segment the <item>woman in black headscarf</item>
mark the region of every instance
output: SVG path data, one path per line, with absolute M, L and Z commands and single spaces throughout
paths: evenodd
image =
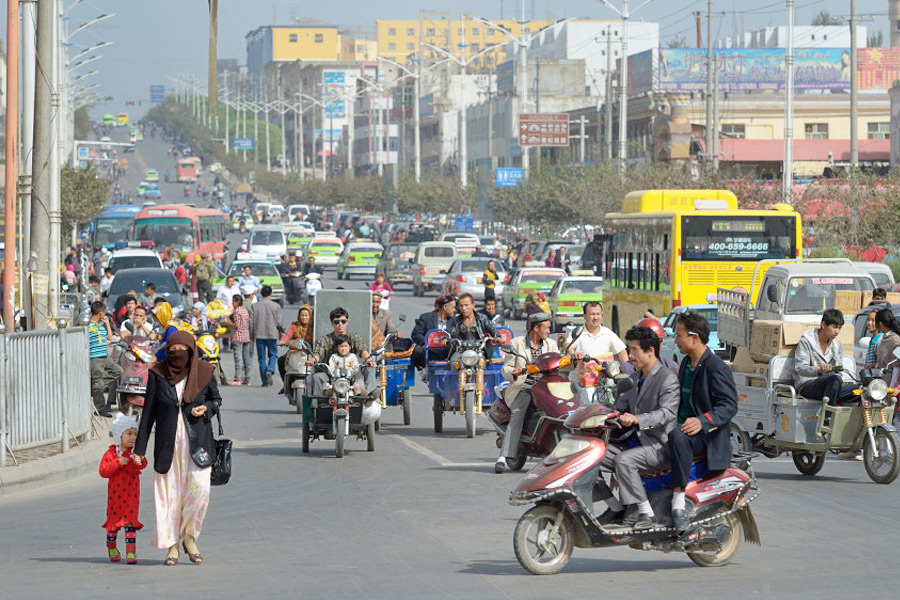
M 139 457 L 145 454 L 151 429 L 155 425 L 156 430 L 154 452 L 154 482 L 156 517 L 156 546 L 169 549 L 164 565 L 178 565 L 179 539 L 192 562 L 201 563 L 203 559 L 196 544 L 208 506 L 210 487 L 211 466 L 215 451 L 211 419 L 218 411 L 222 401 L 217 386 L 213 366 L 199 360 L 193 336 L 182 330 L 169 335 L 166 348 L 167 358 L 152 368 L 149 374 L 144 407 L 134 451 Z

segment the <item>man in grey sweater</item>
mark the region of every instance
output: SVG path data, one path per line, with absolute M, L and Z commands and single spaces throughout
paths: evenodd
M 842 345 L 837 338 L 844 324 L 844 315 L 838 309 L 830 309 L 825 311 L 819 328 L 809 330 L 805 332 L 798 343 L 794 356 L 794 383 L 798 393 L 805 398 L 812 400 L 822 400 L 827 397 L 830 405 L 835 405 L 839 401 L 853 398 L 854 384 L 844 382 L 843 375 L 838 367 L 842 366 Z
M 260 375 L 263 387 L 271 386 L 277 363 L 277 341 L 283 328 L 281 321 L 282 314 L 281 307 L 271 299 L 272 293 L 272 286 L 264 285 L 261 290 L 262 299 L 250 307 L 251 321 L 251 337 L 255 340 L 259 364 Z

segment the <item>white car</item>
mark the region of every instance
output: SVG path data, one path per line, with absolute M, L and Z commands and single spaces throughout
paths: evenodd
M 111 268 L 114 274 L 118 271 L 123 269 L 142 268 L 164 268 L 163 263 L 158 253 L 152 249 L 139 247 L 135 248 L 130 247 L 114 251 L 109 261 L 109 268 Z
M 459 258 L 454 261 L 447 270 L 445 278 L 453 279 L 460 282 L 460 294 L 471 293 L 475 300 L 484 300 L 485 290 L 483 279 L 483 274 L 487 267 L 488 262 L 494 261 L 497 266 L 497 280 L 494 287 L 495 297 L 499 298 L 502 294 L 505 283 L 508 279 L 508 275 L 499 261 L 489 257 L 472 257 L 468 258 Z
M 283 255 L 287 253 L 287 242 L 284 233 L 279 225 L 256 225 L 251 229 L 249 240 L 249 252 L 262 255 L 279 263 Z

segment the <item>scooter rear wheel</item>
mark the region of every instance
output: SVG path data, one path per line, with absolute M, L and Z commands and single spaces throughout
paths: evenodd
M 435 433 L 442 433 L 443 429 L 443 398 L 438 394 L 434 394 L 433 404 L 434 420 L 434 429 Z
M 376 424 L 372 423 L 367 426 L 366 434 L 367 440 L 367 451 L 372 452 L 375 450 L 375 440 Z
M 792 456 L 795 466 L 802 475 L 807 476 L 814 476 L 823 468 L 825 461 L 825 453 L 813 453 L 801 451 L 793 451 Z
M 574 545 L 574 527 L 570 516 L 552 505 L 540 505 L 532 508 L 523 515 L 517 524 L 514 535 L 514 548 L 516 557 L 524 569 L 535 575 L 550 575 L 561 571 L 568 563 L 571 557 Z M 561 515 L 562 521 L 551 539 L 552 528 Z
M 510 471 L 520 471 L 525 465 L 528 459 L 527 455 L 521 454 L 512 460 L 507 459 L 507 466 Z
M 742 527 L 740 520 L 736 513 L 731 513 L 707 525 L 708 528 L 723 526 L 728 527 L 730 534 L 729 538 L 722 545 L 720 549 L 714 552 L 707 552 L 700 550 L 687 552 L 690 559 L 699 566 L 704 567 L 718 567 L 727 565 L 733 558 L 736 554 L 740 546 L 741 541 Z
M 403 414 L 403 425 L 411 425 L 411 402 L 412 396 L 410 388 L 407 388 L 402 391 L 403 397 L 402 395 L 403 406 L 402 410 Z
M 302 435 L 302 453 L 309 453 L 310 433 L 310 425 L 307 423 L 303 423 L 301 435 Z

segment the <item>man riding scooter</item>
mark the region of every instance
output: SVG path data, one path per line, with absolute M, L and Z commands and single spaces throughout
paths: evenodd
M 531 390 L 535 382 L 535 376 L 526 373 L 525 367 L 528 362 L 535 362 L 540 355 L 559 351 L 557 343 L 549 337 L 551 326 L 551 315 L 547 313 L 533 313 L 527 319 L 528 329 L 527 335 L 512 339 L 510 344 L 515 351 L 506 353 L 502 374 L 510 383 L 504 393 L 504 398 L 511 412 L 511 416 L 501 450 L 494 467 L 495 473 L 503 473 L 507 468 L 507 460 L 515 460 L 527 411 L 532 399 Z
M 349 315 L 345 308 L 337 307 L 330 312 L 329 316 L 333 331 L 320 337 L 316 342 L 313 354 L 306 363 L 309 367 L 321 362 L 327 362 L 336 351 L 335 339 L 339 336 L 348 336 L 352 352 L 366 362 L 368 367 L 363 369 L 365 388 L 371 395 L 378 386 L 375 375 L 375 362 L 365 344 L 358 334 L 348 331 Z M 307 379 L 308 391 L 311 396 L 318 398 L 325 395 L 325 386 L 329 381 L 329 377 L 326 373 L 318 372 Z
M 620 394 L 614 408 L 620 412 L 619 421 L 626 434 L 610 440 L 606 454 L 601 463 L 601 471 L 614 472 L 620 488 L 619 499 L 616 499 L 601 476 L 595 487 L 596 496 L 605 501 L 610 508 L 598 518 L 602 525 L 618 523 L 636 529 L 648 529 L 654 526 L 654 514 L 641 479 L 641 473 L 659 470 L 667 466 L 669 461 L 668 434 L 674 426 L 679 403 L 679 386 L 677 376 L 659 360 L 660 339 L 654 331 L 647 327 L 635 327 L 627 332 L 625 337 L 629 358 L 637 371 L 630 375 L 636 386 Z M 635 505 L 638 510 L 626 515 L 626 507 Z
M 279 264 L 277 268 L 282 280 L 287 298 L 289 304 L 296 304 L 299 300 L 298 293 L 300 285 L 294 286 L 294 280 L 299 278 L 299 274 L 301 268 L 294 253 L 288 253 L 283 256 L 283 261 Z M 296 272 L 298 275 L 291 275 Z
M 679 372 L 680 390 L 680 403 L 677 414 L 677 426 L 669 435 L 668 441 L 671 458 L 673 492 L 672 513 L 675 528 L 682 532 L 691 525 L 685 507 L 685 488 L 694 456 L 705 454 L 710 478 L 730 465 L 732 454 L 729 425 L 737 410 L 736 389 L 732 373 L 728 366 L 707 347 L 710 330 L 707 320 L 698 313 L 689 311 L 678 316 L 675 327 L 675 343 L 684 355 Z

